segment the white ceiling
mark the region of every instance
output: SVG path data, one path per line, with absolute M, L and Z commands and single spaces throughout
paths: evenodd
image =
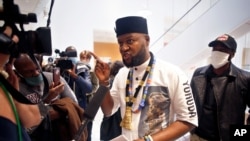
M 145 16 L 145 10 L 149 10 L 152 14 L 147 16 L 152 21 L 159 24 L 160 26 L 163 25 L 163 27 L 156 27 L 160 29 L 156 30 L 154 26 L 154 29 L 150 31 L 155 33 L 151 34 L 153 40 L 152 41 L 153 45 L 160 38 L 164 38 L 166 44 L 172 40 L 176 36 L 180 33 L 190 24 L 218 0 L 208 0 L 204 1 L 198 0 L 136 0 L 93 0 L 90 2 L 87 0 L 72 0 L 68 1 L 64 0 L 54 1 L 54 7 L 57 6 L 57 8 L 52 8 L 52 15 L 57 12 L 59 6 L 60 6 L 59 10 L 65 9 L 66 13 L 62 13 L 62 16 L 70 20 L 69 17 L 80 17 L 79 21 L 74 22 L 76 23 L 80 22 L 84 18 L 86 23 L 91 22 L 94 27 L 94 41 L 115 41 L 113 34 L 109 34 L 113 32 L 113 20 L 122 15 L 138 15 Z M 25 25 L 25 29 L 34 29 L 39 26 L 44 26 L 47 22 L 44 17 L 48 15 L 49 10 L 50 6 L 52 0 L 14 0 L 14 3 L 18 5 L 20 10 L 20 14 L 34 13 L 37 15 L 37 19 L 39 24 L 35 24 L 31 23 L 29 25 Z M 190 13 L 183 18 L 182 16 L 187 13 L 190 9 L 196 5 L 198 3 L 200 4 L 193 9 Z M 62 18 L 57 16 L 52 18 L 52 20 L 56 20 Z M 85 10 L 83 14 L 81 10 L 77 10 L 79 7 Z M 149 22 L 149 28 L 153 24 Z M 167 31 L 170 34 L 167 34 L 163 30 Z M 165 34 L 164 37 L 161 35 Z M 88 17 L 87 19 L 83 17 Z M 179 19 L 184 18 L 181 20 Z
M 57 12 L 57 10 L 63 10 L 66 12 L 61 15 L 68 18 L 73 17 L 79 17 L 79 20 L 85 19 L 83 21 L 87 23 L 91 22 L 95 26 L 94 31 L 94 40 L 114 40 L 111 38 L 115 36 L 109 33 L 112 32 L 113 26 L 113 19 L 121 15 L 132 15 L 139 14 L 139 11 L 146 9 L 152 11 L 151 21 L 157 22 L 164 21 L 164 27 L 160 30 L 164 29 L 167 34 L 163 37 L 167 44 L 169 42 L 184 30 L 190 24 L 205 12 L 219 0 L 208 0 L 204 1 L 198 0 L 104 0 L 91 0 L 91 2 L 87 0 L 59 0 L 54 3 L 54 7 L 59 6 L 52 10 L 52 14 Z M 45 22 L 44 16 L 48 13 L 51 0 L 14 0 L 15 3 L 19 5 L 21 13 L 26 13 L 35 12 L 37 15 L 39 23 Z M 245 25 L 233 32 L 234 36 L 243 36 L 240 34 L 245 33 L 250 30 L 249 29 L 250 22 L 247 22 Z M 182 16 L 192 8 L 198 1 L 200 4 L 181 20 Z M 161 32 L 157 31 L 157 35 L 152 42 L 153 44 L 156 39 L 161 37 L 164 33 L 164 31 Z M 84 12 L 79 12 L 78 7 L 84 8 Z M 56 18 L 62 18 L 57 16 L 52 18 L 53 21 Z M 198 60 L 195 55 L 193 60 Z M 197 55 L 198 56 L 202 56 L 202 53 Z M 69 22 L 67 21 L 61 20 L 64 22 Z M 175 25 L 176 21 L 179 23 Z M 81 28 L 85 28 L 83 25 Z M 171 28 L 170 32 L 168 30 Z M 248 39 L 250 36 L 248 34 Z M 112 19 L 112 22 L 109 21 Z M 80 22 L 84 24 L 86 23 Z
M 102 27 L 104 27 L 106 22 L 113 17 L 116 17 L 122 15 L 140 15 L 145 14 L 145 10 L 150 11 L 152 15 L 148 15 L 155 19 L 159 19 L 160 20 L 153 20 L 157 22 L 160 21 L 164 21 L 165 25 L 164 29 L 167 30 L 189 10 L 197 3 L 199 4 L 196 9 L 182 20 L 180 24 L 176 26 L 175 30 L 170 31 L 173 32 L 180 32 L 189 24 L 193 21 L 218 0 L 208 0 L 204 1 L 198 0 L 184 0 L 186 1 L 180 0 L 105 0 L 107 1 L 99 0 L 93 0 L 90 2 L 86 0 L 82 0 L 80 4 L 85 9 L 83 13 L 74 13 L 74 16 L 78 16 L 81 17 L 85 14 L 91 15 L 91 17 L 97 17 L 100 15 L 105 15 L 107 20 L 102 22 Z M 13 0 L 19 6 L 21 13 L 29 13 L 33 12 L 37 14 L 38 20 L 40 22 L 44 22 L 44 17 L 49 11 L 51 0 Z M 66 4 L 70 2 L 65 0 L 65 8 L 69 11 L 77 11 L 73 5 L 76 3 L 76 0 L 71 0 L 72 4 L 68 5 Z M 63 0 L 60 0 L 60 2 L 57 1 L 53 4 L 56 5 L 59 3 L 63 3 Z M 93 23 L 95 23 L 95 18 L 93 18 Z M 167 38 L 172 39 L 169 35 Z M 52 13 L 54 12 L 53 8 Z

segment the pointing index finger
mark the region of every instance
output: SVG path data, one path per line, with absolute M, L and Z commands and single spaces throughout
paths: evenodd
M 95 61 L 102 62 L 103 62 L 97 55 L 90 51 L 91 55 L 97 60 Z

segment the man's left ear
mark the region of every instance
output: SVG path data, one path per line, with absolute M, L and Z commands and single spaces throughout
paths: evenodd
M 150 37 L 147 35 L 145 36 L 146 42 L 147 45 L 145 46 L 149 47 L 150 41 Z
M 150 39 L 150 38 L 147 34 L 145 37 L 146 41 L 148 41 L 149 43 Z

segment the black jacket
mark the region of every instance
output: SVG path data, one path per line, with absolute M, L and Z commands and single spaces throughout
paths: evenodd
M 226 76 L 219 77 L 211 80 L 214 88 L 214 93 L 217 106 L 217 115 L 219 134 L 222 141 L 228 141 L 230 136 L 230 125 L 243 125 L 245 120 L 245 115 L 246 105 L 250 106 L 250 72 L 245 71 L 238 68 L 235 65 L 231 64 L 229 74 Z M 202 115 L 202 107 L 204 102 L 205 92 L 206 90 L 207 78 L 211 65 L 210 65 L 196 69 L 194 73 L 191 81 L 191 85 L 193 93 L 197 108 L 199 123 L 199 125 L 204 124 L 199 122 Z

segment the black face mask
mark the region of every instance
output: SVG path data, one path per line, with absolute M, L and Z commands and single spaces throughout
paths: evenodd
M 18 49 L 17 51 L 17 46 L 15 42 L 11 40 L 11 38 L 2 33 L 0 33 L 0 53 L 6 54 L 10 54 L 15 56 L 16 54 L 17 56 Z

